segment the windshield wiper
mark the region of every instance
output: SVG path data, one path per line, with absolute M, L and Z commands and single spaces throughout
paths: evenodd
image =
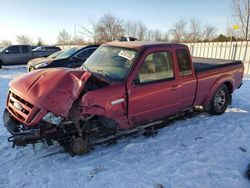
M 114 74 L 108 71 L 102 69 L 98 69 L 97 71 L 108 77 L 113 80 L 117 80 L 116 79 L 117 76 Z
M 90 72 L 93 74 L 98 77 L 102 79 L 103 77 L 107 82 L 111 82 L 110 76 L 109 76 L 106 74 L 102 74 L 98 72 Z

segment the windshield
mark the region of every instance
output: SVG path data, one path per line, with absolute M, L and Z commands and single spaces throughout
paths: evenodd
M 102 75 L 112 80 L 120 80 L 124 78 L 127 74 L 137 54 L 136 50 L 118 47 L 105 46 L 101 46 L 89 57 L 83 65 L 85 67 L 91 71 Z
M 61 59 L 68 58 L 73 55 L 73 54 L 79 50 L 78 48 L 71 48 L 67 50 L 66 50 L 62 53 L 57 56 L 56 59 Z
M 59 50 L 61 51 L 58 51 L 54 53 L 47 57 L 48 58 L 54 58 L 63 53 L 63 50 Z

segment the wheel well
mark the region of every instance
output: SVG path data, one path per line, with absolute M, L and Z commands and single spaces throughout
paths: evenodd
M 225 82 L 224 84 L 226 85 L 231 95 L 233 92 L 233 86 L 231 82 Z
M 95 115 L 93 116 L 87 121 L 86 128 L 89 129 L 93 128 L 93 125 L 97 126 L 101 126 L 103 128 L 117 130 L 119 125 L 119 123 L 112 119 L 111 118 L 99 115 Z M 84 124 L 86 121 L 83 121 Z

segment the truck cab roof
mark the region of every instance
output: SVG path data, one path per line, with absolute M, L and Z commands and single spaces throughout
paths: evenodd
M 146 49 L 148 48 L 161 47 L 178 48 L 182 47 L 187 48 L 187 46 L 182 44 L 173 43 L 161 42 L 157 42 L 141 41 L 130 41 L 126 42 L 114 41 L 113 42 L 109 42 L 104 44 L 106 46 L 115 46 L 127 48 L 133 48 L 137 49 L 146 48 Z

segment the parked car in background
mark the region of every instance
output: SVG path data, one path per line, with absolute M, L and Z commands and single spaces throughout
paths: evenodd
M 64 52 L 65 51 L 61 50 L 59 51 L 58 51 L 54 53 L 47 57 L 41 57 L 33 59 L 32 59 L 28 62 L 26 67 L 27 69 L 27 71 L 31 71 L 32 70 L 28 70 L 31 69 L 32 66 L 29 66 L 33 64 L 35 65 L 44 63 L 50 60 L 52 60 L 56 58 L 58 56 Z
M 0 69 L 1 69 L 3 65 L 12 65 L 25 64 L 30 60 L 39 57 L 43 57 L 44 55 L 44 53 L 39 51 L 32 51 L 32 49 L 30 45 L 11 45 L 6 47 L 5 47 L 0 50 Z
M 40 46 L 35 48 L 31 51 L 36 53 L 39 54 L 40 57 L 46 57 L 56 52 L 61 50 L 61 48 L 54 46 Z
M 1 69 L 2 65 L 9 65 L 20 64 L 24 64 L 28 62 L 29 60 L 33 58 L 32 50 L 30 45 L 12 45 L 1 49 L 0 54 L 0 67 Z
M 65 51 L 54 58 L 47 59 L 43 61 L 30 61 L 27 65 L 27 70 L 30 71 L 43 68 L 65 67 L 72 68 L 76 68 L 81 66 L 85 61 L 99 46 L 100 45 L 90 45 L 80 48 L 71 48 Z

